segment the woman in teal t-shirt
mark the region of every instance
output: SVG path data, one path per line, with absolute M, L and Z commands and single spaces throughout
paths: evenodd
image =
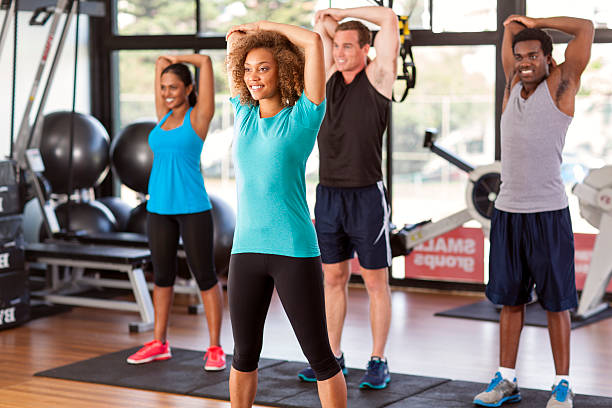
M 153 292 L 155 312 L 154 339 L 127 359 L 128 363 L 139 364 L 171 358 L 171 350 L 166 338 L 169 314 L 173 295 L 173 287 L 176 274 L 176 255 L 180 237 L 182 237 L 188 264 L 201 292 L 208 325 L 210 345 L 205 355 L 205 370 L 216 371 L 225 369 L 225 356 L 219 342 L 222 313 L 222 298 L 214 267 L 213 250 L 213 226 L 210 201 L 206 192 L 200 168 L 200 155 L 214 111 L 214 86 L 211 59 L 204 54 L 159 57 L 156 64 L 155 89 L 155 106 L 159 123 L 149 134 L 149 144 L 154 154 L 154 158 L 148 186 L 149 199 L 147 205 L 147 230 L 152 259 L 155 284 Z M 193 78 L 189 69 L 183 62 L 192 64 L 199 68 L 199 97 L 196 98 Z
M 228 68 L 233 105 L 235 110 L 234 160 L 238 198 L 237 221 L 229 269 L 228 292 L 234 342 L 234 353 L 230 378 L 230 398 L 233 406 L 242 407 L 252 406 L 257 388 L 257 368 L 263 340 L 263 328 L 273 289 L 277 291 L 303 351 L 316 374 L 322 407 L 346 407 L 346 387 L 343 375 L 330 347 L 326 324 L 321 261 L 316 236 L 305 198 L 305 165 L 314 145 L 325 110 L 325 77 L 322 42 L 318 34 L 296 26 L 262 21 L 233 27 L 228 33 Z

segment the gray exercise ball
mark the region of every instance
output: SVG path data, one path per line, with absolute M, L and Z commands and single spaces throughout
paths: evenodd
M 131 189 L 141 193 L 146 194 L 148 190 L 148 182 L 153 162 L 153 154 L 148 143 L 148 137 L 150 132 L 157 124 L 151 121 L 139 121 L 131 124 L 125 127 L 118 135 L 114 137 L 110 148 L 110 152 L 113 171 L 122 183 Z
M 73 176 L 72 183 L 72 190 L 93 187 L 99 184 L 106 176 L 109 166 L 109 147 L 110 141 L 107 131 L 95 117 L 76 112 L 74 116 L 74 139 L 72 161 Z M 70 133 L 72 117 L 72 112 L 64 111 L 49 113 L 44 118 L 41 141 L 39 148 L 45 167 L 44 175 L 51 185 L 52 191 L 56 193 L 68 193 L 69 156 L 70 148 Z

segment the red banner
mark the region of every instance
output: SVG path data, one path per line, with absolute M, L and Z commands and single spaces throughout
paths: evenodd
M 574 233 L 575 255 L 576 284 L 578 290 L 582 290 L 589 270 L 590 263 L 595 242 L 597 235 L 594 234 Z M 612 293 L 612 280 L 605 291 Z
M 484 283 L 484 234 L 480 228 L 470 228 L 460 227 L 456 229 L 417 246 L 410 255 L 405 257 L 405 277 L 425 279 Z

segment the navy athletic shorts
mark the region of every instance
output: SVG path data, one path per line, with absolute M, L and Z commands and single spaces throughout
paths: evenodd
M 364 187 L 348 188 L 327 187 L 319 184 L 316 191 L 315 224 L 321 254 L 322 262 L 326 264 L 338 263 L 350 259 L 356 250 L 361 267 L 368 269 L 382 269 L 391 265 L 391 251 L 389 237 L 389 208 L 383 183 L 381 181 L 376 184 Z
M 563 311 L 577 307 L 577 295 L 575 283 L 574 252 L 574 243 L 570 215 L 568 207 L 560 210 L 531 213 L 511 213 L 495 209 L 491 218 L 489 280 L 486 290 L 487 297 L 495 304 L 507 305 L 511 306 L 525 304 L 531 301 L 531 295 L 534 284 L 538 300 L 545 310 L 553 312 Z

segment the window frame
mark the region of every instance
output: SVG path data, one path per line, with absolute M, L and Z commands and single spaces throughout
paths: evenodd
M 114 126 L 118 117 L 118 62 L 114 56 L 116 51 L 127 50 L 190 49 L 197 53 L 201 50 L 225 50 L 226 44 L 224 36 L 199 35 L 200 28 L 201 0 L 195 0 L 196 33 L 192 35 L 118 35 L 116 26 L 117 0 L 106 1 L 106 17 L 90 19 L 91 81 L 92 113 L 109 129 L 112 137 Z M 510 14 L 525 14 L 527 0 L 497 0 L 497 31 L 467 32 L 448 32 L 436 33 L 429 29 L 419 29 L 411 30 L 413 47 L 427 46 L 494 45 L 496 49 L 495 104 L 495 156 L 491 159 L 500 160 L 500 131 L 501 109 L 505 83 L 501 58 L 501 45 L 503 33 L 503 22 Z M 390 278 L 390 284 L 402 286 L 444 288 L 466 290 L 484 290 L 484 284 L 475 284 Z M 612 43 L 612 29 L 596 29 L 594 43 Z M 386 160 L 387 184 L 390 202 L 392 202 L 393 184 L 393 160 Z M 386 157 L 392 157 L 393 152 L 392 113 L 385 143 Z M 116 182 L 110 181 L 101 186 L 107 195 L 118 192 Z M 562 33 L 552 32 L 554 43 L 567 43 L 570 37 Z M 429 0 L 430 14 L 430 27 L 433 20 L 433 0 Z

